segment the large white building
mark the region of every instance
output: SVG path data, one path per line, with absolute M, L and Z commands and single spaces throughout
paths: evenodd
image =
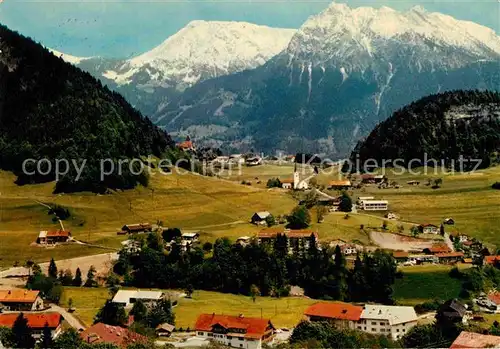
M 269 319 L 253 318 L 247 318 L 243 316 L 232 316 L 212 314 L 200 314 L 195 325 L 196 336 L 205 339 L 210 339 L 230 347 L 248 349 L 262 349 L 262 344 L 272 339 L 275 331 L 274 327 Z
M 338 302 L 336 303 L 317 303 L 309 307 L 304 314 L 309 321 L 328 321 L 338 329 L 353 329 L 377 335 L 384 335 L 390 337 L 395 340 L 399 339 L 407 333 L 411 328 L 417 324 L 417 316 L 413 307 L 397 306 L 371 305 L 359 306 Z
M 119 290 L 113 298 L 112 302 L 121 304 L 125 307 L 129 307 L 139 299 L 145 302 L 154 302 L 159 300 L 163 298 L 164 294 L 160 291 L 153 291 L 131 290 Z
M 388 201 L 384 200 L 363 200 L 362 205 L 363 210 L 368 211 L 384 211 L 388 210 Z
M 366 305 L 365 305 L 359 322 L 356 325 L 356 329 L 369 333 L 389 336 L 395 340 L 399 339 L 407 333 L 411 328 L 417 324 L 417 316 L 413 307 L 403 306 Z

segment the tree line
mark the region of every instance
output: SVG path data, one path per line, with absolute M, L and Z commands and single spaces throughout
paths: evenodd
M 353 268 L 349 269 L 340 248 L 318 247 L 314 234 L 310 238 L 309 247 L 302 243 L 292 244 L 286 236 L 278 234 L 273 242 L 259 244 L 255 241 L 246 246 L 237 243 L 233 244 L 226 238 L 216 239 L 211 255 L 197 246 L 188 246 L 184 252 L 178 239 L 173 245 L 170 252 L 165 251 L 163 237 L 157 233 L 150 233 L 146 239 L 141 240 L 141 250 L 136 253 L 130 253 L 125 249 L 120 250 L 118 260 L 114 266 L 114 272 L 122 276 L 126 285 L 145 288 L 177 288 L 186 289 L 191 288 L 229 293 L 250 295 L 257 288 L 260 295 L 280 297 L 288 295 L 293 284 L 303 288 L 306 295 L 313 298 L 349 301 L 370 301 L 388 304 L 392 303 L 393 285 L 397 276 L 396 263 L 391 255 L 379 250 L 371 254 L 358 255 Z

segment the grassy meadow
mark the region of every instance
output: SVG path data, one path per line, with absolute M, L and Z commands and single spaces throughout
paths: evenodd
M 270 318 L 277 327 L 293 327 L 300 321 L 306 308 L 317 301 L 306 298 L 289 297 L 280 299 L 267 297 L 257 297 L 255 304 L 250 297 L 246 296 L 203 291 L 195 291 L 191 299 L 185 298 L 180 298 L 177 306 L 173 308 L 176 315 L 176 327 L 185 329 L 194 327 L 198 315 L 202 313 L 213 313 L 231 315 L 243 314 L 249 317 L 259 317 Z M 76 308 L 75 315 L 87 325 L 91 325 L 98 310 L 102 307 L 109 296 L 107 289 L 103 288 L 85 288 L 65 287 L 60 305 L 68 308 L 68 299 L 72 298 L 74 307 Z

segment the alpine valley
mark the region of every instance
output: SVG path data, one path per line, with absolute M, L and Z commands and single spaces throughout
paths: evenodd
M 68 58 L 125 96 L 131 103 L 172 134 L 180 137 L 188 134 L 198 142 L 235 150 L 257 149 L 263 151 L 313 151 L 339 158 L 348 154 L 360 139 L 399 108 L 427 95 L 458 89 L 500 90 L 500 38 L 493 30 L 471 22 L 461 21 L 439 13 L 431 13 L 418 6 L 406 12 L 398 12 L 387 7 L 375 8 L 365 7 L 351 8 L 344 4 L 333 3 L 321 13 L 311 17 L 297 30 L 263 28 L 248 23 L 194 22 L 153 50 L 128 61 L 113 61 L 97 58 L 86 59 Z

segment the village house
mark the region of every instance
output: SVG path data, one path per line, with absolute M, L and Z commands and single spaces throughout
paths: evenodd
M 255 166 L 262 165 L 262 158 L 259 156 L 254 156 L 246 159 L 246 166 Z
M 464 253 L 460 252 L 450 252 L 448 253 L 439 253 L 435 255 L 438 259 L 440 264 L 441 263 L 445 264 L 452 263 L 456 263 L 462 261 L 464 257 Z
M 356 245 L 352 244 L 342 244 L 344 245 L 340 245 L 340 247 L 342 254 L 346 256 L 355 255 L 358 253 L 358 249 L 357 249 Z
M 42 298 L 40 296 L 40 292 L 35 290 L 15 289 L 8 289 L 6 290 L 0 290 L 0 305 L 4 310 L 9 311 L 29 311 L 42 310 L 44 306 Z
M 189 151 L 196 151 L 195 145 L 194 144 L 191 140 L 189 136 L 188 135 L 184 141 L 177 144 L 177 148 L 181 150 L 186 152 Z
M 40 231 L 37 241 L 38 244 L 49 244 L 64 243 L 71 239 L 71 232 L 69 231 L 64 230 L 60 229 L 61 230 L 49 231 Z
M 388 210 L 388 201 L 384 200 L 363 200 L 361 208 L 366 211 L 384 211 Z
M 313 240 L 317 246 L 319 237 L 317 232 L 312 230 L 307 229 L 297 230 L 292 230 L 284 228 L 278 227 L 273 227 L 261 230 L 257 235 L 257 240 L 259 244 L 268 243 L 272 243 L 277 238 L 278 234 L 285 235 L 288 239 L 289 250 L 291 254 L 294 249 L 301 247 L 304 249 L 308 249 L 310 246 L 310 244 Z
M 500 263 L 500 255 L 495 255 L 491 256 L 485 256 L 484 259 L 484 263 L 490 265 L 495 265 Z
M 183 233 L 181 236 L 181 240 L 186 242 L 189 244 L 195 243 L 195 242 L 199 241 L 200 234 L 195 232 L 193 233 Z
M 496 313 L 499 313 L 500 311 L 500 292 L 496 291 L 491 291 L 487 296 L 487 298 L 497 306 L 497 310 Z
M 126 240 L 121 242 L 122 247 L 126 252 L 130 254 L 134 254 L 140 252 L 141 250 L 141 242 L 136 240 Z
M 337 302 L 338 303 L 317 303 L 312 305 L 305 310 L 304 314 L 307 320 L 313 322 L 319 322 L 326 321 L 332 324 L 335 328 L 340 330 L 347 329 L 354 329 L 356 324 L 360 319 L 363 311 L 363 307 L 350 304 Z
M 158 325 L 155 330 L 156 335 L 159 337 L 170 337 L 175 328 L 175 326 L 167 323 L 163 323 L 163 324 Z
M 421 224 L 419 227 L 420 232 L 426 234 L 438 234 L 439 232 L 439 227 L 435 225 L 431 224 Z
M 457 242 L 464 243 L 468 241 L 469 239 L 469 238 L 466 234 L 462 234 L 458 232 L 455 232 L 450 234 L 450 238 L 453 242 Z
M 289 178 L 287 179 L 281 180 L 282 188 L 285 189 L 293 189 L 294 179 Z
M 396 261 L 398 263 L 403 263 L 409 260 L 409 253 L 404 251 L 394 251 L 393 253 L 393 257 Z
M 197 337 L 213 340 L 227 346 L 246 349 L 262 349 L 262 344 L 270 341 L 273 337 L 276 330 L 269 319 L 253 318 L 247 318 L 242 315 L 238 316 L 234 316 L 210 314 L 200 314 L 196 322 L 195 329 Z
M 351 181 L 349 180 L 333 180 L 335 181 L 330 181 L 328 187 L 331 190 L 346 190 L 352 187 Z
M 55 339 L 61 333 L 62 329 L 62 321 L 63 319 L 59 313 L 51 312 L 45 313 L 23 313 L 24 318 L 28 321 L 27 325 L 31 328 L 33 339 L 40 339 L 42 336 L 44 328 L 46 323 L 50 330 L 52 338 Z M 0 314 L 0 327 L 12 328 L 14 324 L 20 313 L 10 313 L 6 314 Z
M 461 349 L 490 348 L 500 348 L 500 336 L 488 335 L 477 333 L 472 332 L 462 331 L 458 337 L 454 340 L 449 349 Z
M 148 223 L 139 223 L 135 224 L 131 224 L 125 225 L 122 227 L 120 232 L 118 232 L 119 235 L 134 234 L 151 232 L 152 230 L 152 225 Z
M 407 333 L 413 327 L 417 324 L 418 318 L 413 307 L 405 306 L 370 305 L 368 304 L 364 306 L 360 321 L 356 325 L 356 329 L 364 331 L 373 334 L 390 336 L 394 340 L 398 340 Z
M 386 181 L 387 180 L 386 176 L 382 175 L 364 174 L 362 176 L 361 174 L 361 179 L 362 183 L 367 184 L 378 184 Z
M 158 301 L 162 299 L 165 295 L 160 291 L 154 291 L 132 290 L 119 290 L 115 295 L 111 302 L 122 304 L 125 308 L 131 306 L 139 299 L 146 303 L 153 303 Z
M 440 316 L 444 322 L 451 324 L 456 324 L 458 323 L 467 324 L 469 317 L 467 313 L 467 307 L 456 299 L 451 299 L 453 300 L 449 300 L 440 306 L 437 312 L 436 316 Z
M 122 327 L 109 325 L 102 323 L 96 323 L 79 334 L 84 342 L 89 344 L 106 343 L 113 344 L 119 347 L 125 348 L 128 345 L 132 343 L 147 343 L 149 338 Z
M 440 254 L 453 252 L 449 249 L 449 247 L 445 245 L 438 245 L 429 248 L 425 248 L 423 251 L 424 253 L 429 254 L 435 255 Z
M 240 244 L 241 246 L 245 246 L 249 245 L 251 241 L 251 237 L 245 236 L 241 237 L 239 237 L 236 241 L 236 243 Z
M 270 216 L 271 214 L 271 213 L 266 211 L 262 211 L 260 212 L 256 212 L 251 218 L 251 222 L 252 224 L 261 225 L 265 225 L 266 223 L 266 218 Z

